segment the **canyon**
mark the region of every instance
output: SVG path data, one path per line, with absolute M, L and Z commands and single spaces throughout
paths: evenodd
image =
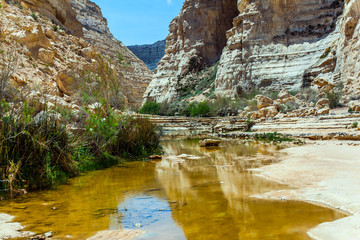
M 337 0 L 317 1 L 310 0 L 302 1 L 288 1 L 284 2 L 272 0 L 260 1 L 254 0 L 229 1 L 225 0 L 209 1 L 194 0 L 185 2 L 179 15 L 170 23 L 168 36 L 166 40 L 166 54 L 159 63 L 154 76 L 144 96 L 145 100 L 154 100 L 159 102 L 172 101 L 180 97 L 178 84 L 194 67 L 200 70 L 218 61 L 219 65 L 217 71 L 215 83 L 215 93 L 224 96 L 237 96 L 243 92 L 255 89 L 278 90 L 285 88 L 289 90 L 294 90 L 303 87 L 314 87 L 314 79 L 322 79 L 335 85 L 340 83 L 344 85 L 345 102 L 359 95 L 360 70 L 359 66 L 360 62 L 356 49 L 359 45 L 359 0 L 353 0 L 341 1 Z
M 166 40 L 162 40 L 156 42 L 152 44 L 138 45 L 128 46 L 129 50 L 130 50 L 148 66 L 150 70 L 154 71 L 156 68 L 158 63 L 164 55 L 165 53 Z

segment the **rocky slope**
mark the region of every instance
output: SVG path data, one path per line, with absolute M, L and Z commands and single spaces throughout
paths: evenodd
M 315 79 L 322 79 L 334 84 L 341 82 L 345 85 L 344 91 L 349 100 L 360 94 L 360 65 L 359 56 L 357 52 L 360 43 L 358 38 L 360 29 L 358 21 L 360 0 L 328 0 L 324 1 L 306 0 L 281 1 L 271 0 L 212 1 L 211 3 L 195 0 L 187 0 L 180 13 L 171 23 L 169 28 L 170 33 L 167 39 L 166 54 L 161 61 L 144 98 L 160 101 L 177 98 L 178 94 L 176 85 L 193 65 L 199 61 L 188 61 L 192 58 L 200 59 L 200 63 L 211 63 L 220 57 L 220 61 L 216 79 L 215 93 L 222 95 L 233 96 L 249 89 L 296 89 L 307 86 L 312 86 Z M 222 28 L 227 28 L 226 32 L 212 26 L 211 19 L 215 21 Z M 203 11 L 211 11 L 209 19 L 200 16 Z M 221 24 L 217 16 L 223 21 L 231 19 L 233 25 Z M 225 45 L 219 37 L 214 37 L 214 31 L 220 36 L 227 36 Z M 234 16 L 234 11 L 234 7 L 238 10 Z M 205 29 L 204 34 L 198 34 Z
M 139 59 L 124 45 L 113 37 L 108 28 L 106 19 L 102 16 L 101 9 L 94 3 L 88 0 L 70 0 L 73 8 L 77 14 L 77 19 L 83 24 L 84 37 L 86 40 L 95 46 L 104 54 L 111 56 L 113 60 L 117 59 L 119 52 L 124 59 L 124 61 L 130 64 L 126 69 L 122 69 L 125 78 L 123 84 L 124 92 L 131 104 L 138 105 L 142 103 L 142 97 L 152 77 L 152 73 L 144 63 Z
M 166 40 L 161 40 L 163 41 L 158 41 L 153 44 L 139 45 L 128 46 L 129 49 L 148 66 L 150 70 L 154 71 L 156 68 L 157 64 L 161 59 L 164 56 L 165 52 Z
M 16 54 L 18 60 L 16 70 L 9 80 L 25 95 L 31 97 L 45 95 L 48 101 L 61 105 L 77 108 L 79 103 L 72 95 L 73 91 L 73 84 L 81 86 L 81 79 L 71 80 L 71 76 L 80 71 L 97 68 L 100 54 L 106 59 L 112 59 L 111 67 L 115 68 L 118 73 L 118 79 L 121 83 L 122 90 L 131 105 L 141 105 L 143 95 L 152 75 L 152 73 L 143 62 L 139 59 L 121 43 L 113 37 L 108 28 L 106 19 L 102 16 L 100 8 L 92 2 L 87 0 L 36 1 L 31 0 L 21 1 L 17 5 L 7 4 L 4 0 L 0 0 L 1 19 L 0 24 L 1 33 L 0 46 L 5 56 L 10 53 Z M 4 63 L 0 63 L 0 67 L 5 67 Z

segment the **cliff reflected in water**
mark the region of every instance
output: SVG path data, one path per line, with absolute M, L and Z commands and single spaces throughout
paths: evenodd
M 308 239 L 306 231 L 322 222 L 334 220 L 345 216 L 332 210 L 302 202 L 261 200 L 249 197 L 253 194 L 286 188 L 286 187 L 252 175 L 249 169 L 277 162 L 280 146 L 231 141 L 222 143 L 221 147 L 213 148 L 200 148 L 197 140 L 172 140 L 163 142 L 165 153 L 163 160 L 156 162 L 131 162 L 103 170 L 90 173 L 70 180 L 68 184 L 59 187 L 55 190 L 32 193 L 14 200 L 1 202 L 0 211 L 16 216 L 15 220 L 25 225 L 27 230 L 39 233 L 53 231 L 55 239 L 85 239 L 102 230 L 139 229 L 146 232 L 136 239 L 304 239 Z

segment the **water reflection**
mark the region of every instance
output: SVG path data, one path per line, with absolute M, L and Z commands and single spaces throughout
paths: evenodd
M 285 239 L 307 239 L 306 230 L 322 222 L 334 220 L 344 216 L 329 209 L 301 202 L 285 201 L 268 201 L 249 198 L 252 194 L 287 188 L 286 187 L 252 175 L 246 170 L 277 161 L 277 152 L 282 146 L 235 142 L 226 142 L 215 148 L 199 148 L 197 140 L 171 140 L 163 143 L 166 154 L 161 162 L 132 162 L 105 170 L 94 172 L 71 180 L 68 185 L 64 185 L 55 190 L 29 194 L 14 201 L 1 202 L 0 211 L 16 216 L 16 220 L 28 227 L 25 229 L 39 233 L 53 231 L 56 239 L 65 239 L 70 236 L 74 239 L 85 239 L 101 230 L 136 229 L 146 231 L 137 239 Z

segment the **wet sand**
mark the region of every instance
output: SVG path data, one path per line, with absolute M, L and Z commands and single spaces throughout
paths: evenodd
M 304 146 L 290 148 L 281 150 L 287 154 L 279 163 L 262 167 L 258 169 L 254 169 L 256 175 L 285 184 L 296 188 L 292 190 L 286 190 L 274 191 L 263 194 L 256 194 L 251 196 L 258 198 L 290 200 L 300 200 L 322 205 L 326 205 L 352 214 L 351 216 L 331 222 L 323 223 L 312 229 L 308 233 L 313 239 L 332 240 L 353 240 L 360 239 L 360 147 L 351 145 L 344 142 L 335 142 L 328 141 Z

